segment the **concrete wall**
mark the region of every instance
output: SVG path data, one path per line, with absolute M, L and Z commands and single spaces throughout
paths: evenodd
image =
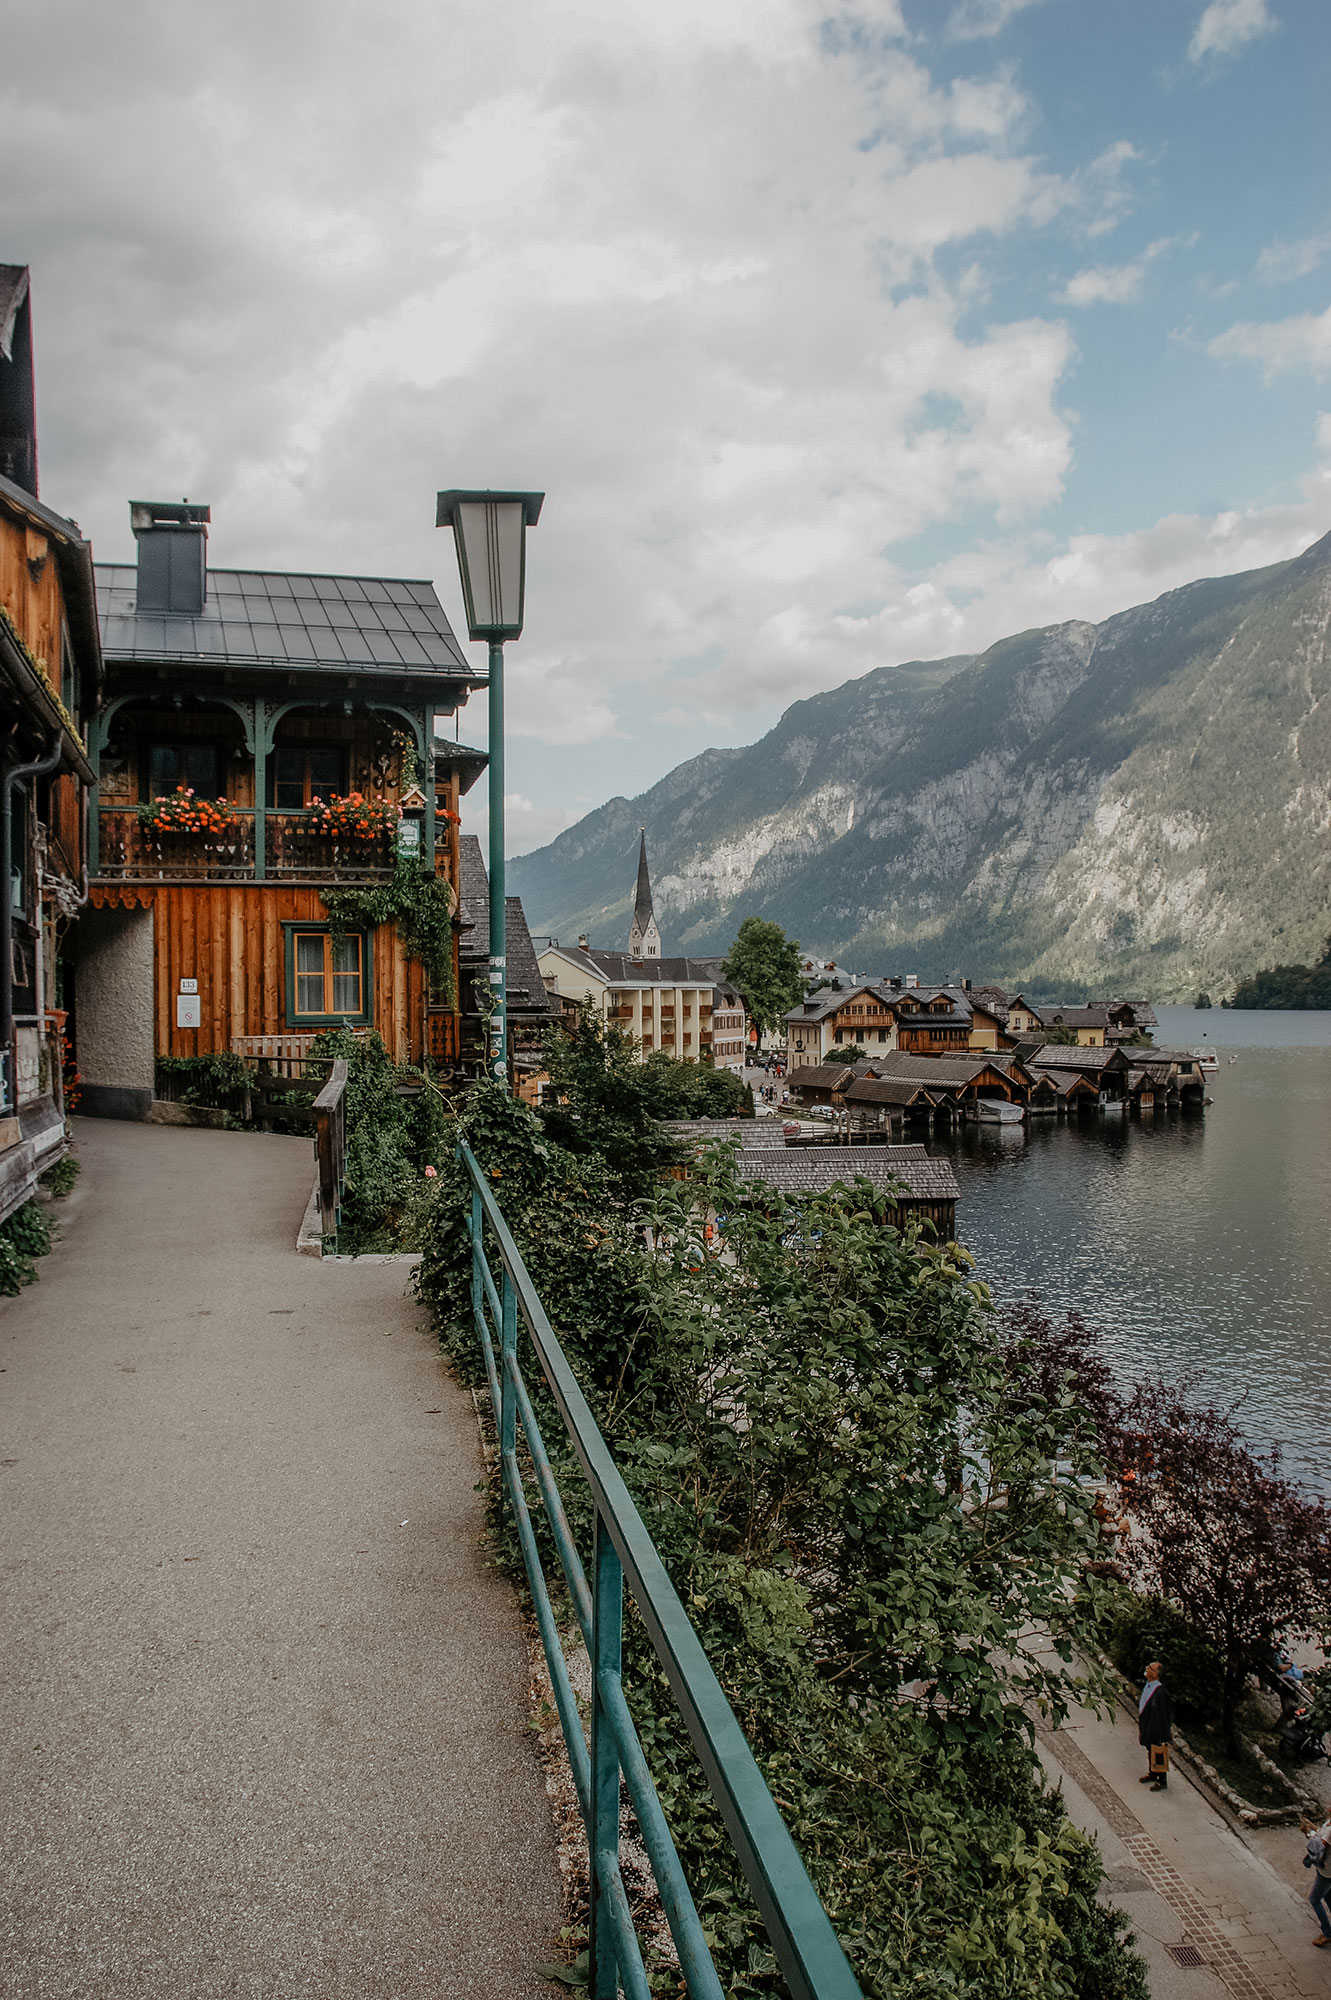
M 88 909 L 83 912 L 78 922 L 76 990 L 77 1051 L 83 1091 L 78 1110 L 86 1115 L 145 1120 L 149 1116 L 154 1090 L 154 921 L 152 909 Z

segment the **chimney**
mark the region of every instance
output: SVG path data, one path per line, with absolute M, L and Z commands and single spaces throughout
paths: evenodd
M 206 546 L 210 507 L 183 503 L 131 503 L 131 522 L 138 546 L 136 611 L 138 615 L 196 615 L 203 610 L 206 596 Z
M 578 948 L 584 950 L 589 950 L 589 945 L 588 936 L 585 934 L 580 934 L 578 938 Z
M 905 985 L 906 989 L 913 990 L 919 988 L 919 979 L 918 974 L 907 974 L 905 977 Z

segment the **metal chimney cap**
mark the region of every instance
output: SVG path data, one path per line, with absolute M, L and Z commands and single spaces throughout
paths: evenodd
M 131 502 L 131 524 L 135 535 L 158 528 L 200 527 L 210 523 L 211 515 L 209 506 L 184 503 Z

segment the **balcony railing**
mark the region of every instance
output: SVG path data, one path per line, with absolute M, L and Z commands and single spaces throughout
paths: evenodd
M 142 826 L 136 810 L 103 808 L 100 812 L 98 874 L 101 879 L 177 881 L 234 881 L 255 879 L 255 812 L 234 808 L 227 828 L 213 835 L 161 834 Z M 378 833 L 372 839 L 340 841 L 312 830 L 308 813 L 268 811 L 264 816 L 265 873 L 269 880 L 332 882 L 388 878 L 395 864 L 392 832 Z

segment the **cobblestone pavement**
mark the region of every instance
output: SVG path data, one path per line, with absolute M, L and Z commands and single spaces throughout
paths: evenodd
M 5 1615 L 1 1623 L 0 1988 L 8 2000 L 297 2000 L 531 2000 L 552 1990 L 533 1973 L 561 1919 L 550 1814 L 526 1722 L 526 1658 L 513 1595 L 482 1558 L 479 1447 L 471 1402 L 448 1375 L 394 1264 L 322 1264 L 293 1251 L 313 1171 L 308 1141 L 76 1120 L 83 1174 L 75 1194 L 55 1207 L 65 1239 L 40 1266 L 40 1283 L 0 1307 L 0 1539 Z

